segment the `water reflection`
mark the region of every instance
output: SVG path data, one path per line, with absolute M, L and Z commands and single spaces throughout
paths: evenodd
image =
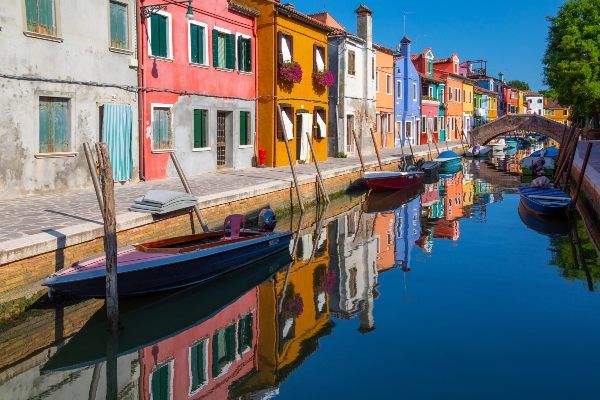
M 293 397 L 293 393 L 285 390 L 285 383 L 302 369 L 318 370 L 319 366 L 306 362 L 319 351 L 325 337 L 336 334 L 339 325 L 345 326 L 337 335 L 342 342 L 351 335 L 347 328 L 364 340 L 377 335 L 378 327 L 394 324 L 398 317 L 395 309 L 385 308 L 378 313 L 383 280 L 398 271 L 407 275 L 420 273 L 429 258 L 470 258 L 473 254 L 460 254 L 460 247 L 445 245 L 474 242 L 473 235 L 494 235 L 487 225 L 495 226 L 509 214 L 510 229 L 522 232 L 526 223 L 537 240 L 548 241 L 549 263 L 559 269 L 562 278 L 581 283 L 591 291 L 600 281 L 600 268 L 596 251 L 580 220 L 565 227 L 537 221 L 515 209 L 507 209 L 508 214 L 497 214 L 507 199 L 515 200 L 506 188 L 516 186 L 517 177 L 503 177 L 486 163 L 468 162 L 458 172 L 441 175 L 439 181 L 410 192 L 366 195 L 362 198 L 340 198 L 324 211 L 320 210 L 300 220 L 290 219 L 291 227 L 297 231 L 292 254 L 281 254 L 207 285 L 170 294 L 134 299 L 121 303 L 121 318 L 124 328 L 119 337 L 116 353 L 118 398 L 138 399 L 269 398 L 279 395 Z M 55 399 L 104 398 L 107 392 L 106 375 L 106 332 L 105 313 L 93 300 L 64 310 L 63 326 L 68 327 L 84 321 L 84 325 L 62 336 L 70 338 L 64 343 L 48 341 L 36 343 L 37 348 L 18 357 L 15 346 L 0 369 L 0 399 Z M 15 338 L 14 329 L 24 332 L 18 325 L 1 332 L 0 344 L 4 346 Z M 24 319 L 27 324 L 39 316 L 39 312 Z M 35 334 L 46 328 L 38 321 Z M 494 258 L 488 258 L 488 269 L 493 269 Z M 51 318 L 46 318 L 49 328 L 56 325 Z M 453 271 L 436 271 L 449 274 Z

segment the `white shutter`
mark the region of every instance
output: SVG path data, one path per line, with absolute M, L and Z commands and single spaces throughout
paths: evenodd
M 317 124 L 319 128 L 318 133 L 319 131 L 319 138 L 326 138 L 327 136 L 326 126 L 325 122 L 321 116 L 321 114 L 319 113 L 317 113 Z
M 283 125 L 285 137 L 286 137 L 288 141 L 293 140 L 294 138 L 293 128 L 293 124 L 291 120 L 288 115 L 288 113 L 283 110 L 282 110 L 281 114 L 282 114 Z
M 287 63 L 292 61 L 291 51 L 290 50 L 288 41 L 285 36 L 281 36 L 281 42 L 282 54 L 283 62 Z
M 314 50 L 316 51 L 316 53 L 315 58 L 316 56 L 316 66 L 318 71 L 321 72 L 325 70 L 325 65 L 321 52 L 318 48 Z

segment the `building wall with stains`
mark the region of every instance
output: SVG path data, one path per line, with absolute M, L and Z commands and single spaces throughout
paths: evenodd
M 0 161 L 0 200 L 48 192 L 92 187 L 83 150 L 84 141 L 92 144 L 100 140 L 101 108 L 104 104 L 127 104 L 132 109 L 131 150 L 133 158 L 130 177 L 132 181 L 138 178 L 137 148 L 137 78 L 135 52 L 135 1 L 124 0 L 123 4 L 127 7 L 127 43 L 122 44 L 126 49 L 111 48 L 111 43 L 108 1 L 101 8 L 96 3 L 67 0 L 55 1 L 53 32 L 28 24 L 24 0 L 5 0 L 0 3 L 0 71 L 0 106 L 3 111 L 0 115 L 0 141 L 4 144 Z M 66 127 L 64 147 L 58 152 L 48 152 L 40 146 L 40 97 L 63 98 L 68 105 L 66 115 L 60 126 Z

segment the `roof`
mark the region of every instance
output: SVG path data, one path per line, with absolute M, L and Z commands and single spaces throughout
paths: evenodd
M 525 97 L 545 97 L 541 94 L 536 92 L 530 91 L 525 91 L 524 93 Z
M 454 53 L 449 56 L 450 57 L 434 60 L 434 64 L 445 63 L 453 62 L 452 58 L 454 57 L 458 57 L 456 53 Z
M 260 11 L 252 7 L 238 2 L 234 0 L 228 0 L 228 9 L 248 16 L 256 18 L 260 16 Z
M 346 28 L 342 25 L 328 12 L 321 12 L 323 13 L 309 14 L 308 15 L 308 16 L 338 31 L 346 31 Z
M 373 14 L 373 11 L 363 4 L 360 4 L 358 8 L 355 11 L 355 13 L 360 14 L 362 13 Z
M 384 46 L 380 45 L 376 43 L 373 43 L 373 47 L 377 50 L 390 55 L 394 55 L 395 53 L 395 51 L 391 49 Z
M 320 29 L 326 32 L 330 32 L 333 31 L 333 28 L 329 27 L 318 20 L 306 14 L 300 12 L 296 10 L 294 4 L 285 4 L 283 5 L 279 4 L 275 4 L 275 10 L 283 14 L 312 26 L 318 29 Z
M 570 108 L 569 106 L 565 106 L 560 104 L 557 99 L 549 98 L 547 98 L 546 101 L 544 108 L 549 109 L 565 109 Z
M 489 95 L 498 96 L 498 93 L 483 88 L 476 85 L 474 87 L 474 92 L 476 93 L 485 94 Z
M 419 74 L 422 80 L 431 81 L 431 82 L 440 83 L 444 83 L 444 80 L 439 78 L 426 75 L 419 72 Z

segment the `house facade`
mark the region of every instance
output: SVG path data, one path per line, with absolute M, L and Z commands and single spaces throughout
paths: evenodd
M 526 92 L 524 97 L 527 108 L 527 113 L 532 114 L 544 116 L 545 115 L 544 108 L 544 96 L 540 94 L 532 92 Z
M 474 99 L 474 126 L 480 126 L 485 124 L 488 122 L 488 118 L 490 102 L 490 98 L 488 94 L 481 88 L 476 86 L 473 93 Z
M 336 156 L 344 154 L 351 155 L 356 155 L 356 145 L 352 131 L 356 133 L 363 153 L 373 153 L 374 150 L 369 130 L 375 127 L 376 109 L 376 58 L 377 54 L 373 45 L 372 22 L 372 11 L 362 4 L 355 12 L 357 16 L 357 34 L 355 35 L 331 25 L 332 31 L 329 36 L 328 43 L 329 64 L 332 72 L 336 78 L 334 85 L 330 88 L 329 105 L 329 127 L 332 134 L 332 139 L 329 144 L 329 156 Z M 333 19 L 329 17 L 328 21 L 332 23 Z
M 252 166 L 255 153 L 257 76 L 256 71 L 256 53 L 257 47 L 256 20 L 259 11 L 226 0 L 192 0 L 193 15 L 187 15 L 187 7 L 183 5 L 169 5 L 159 11 L 149 13 L 141 19 L 142 37 L 141 43 L 142 77 L 143 86 L 150 88 L 142 93 L 142 115 L 143 127 L 141 159 L 142 169 L 145 179 L 158 179 L 177 174 L 168 154 L 175 151 L 183 168 L 189 175 L 225 168 L 242 168 Z M 153 3 L 143 2 L 145 8 Z
M 462 95 L 463 103 L 463 125 L 461 134 L 464 134 L 465 139 L 468 140 L 470 136 L 471 131 L 474 126 L 474 115 L 475 111 L 474 106 L 474 83 L 468 79 L 464 78 L 462 83 L 463 89 Z
M 376 94 L 375 136 L 378 144 L 381 148 L 393 148 L 395 144 L 394 135 L 394 125 L 393 121 L 394 109 L 394 59 L 393 57 L 394 51 L 379 45 L 373 44 L 376 51 L 376 86 L 375 90 Z
M 480 87 L 495 93 L 497 98 L 496 111 L 496 118 L 502 117 L 506 114 L 507 104 L 505 94 L 505 87 L 504 76 L 501 72 L 499 75 L 499 79 L 487 76 L 476 76 L 470 77 L 475 80 L 477 85 Z
M 0 124 L 0 139 L 4 145 L 0 162 L 0 199 L 91 187 L 92 183 L 83 150 L 83 143 L 93 144 L 101 140 L 107 142 L 116 181 L 125 182 L 138 179 L 137 112 L 137 61 L 135 53 L 135 2 L 131 0 L 105 1 L 101 5 L 84 2 L 75 6 L 56 0 L 35 1 L 5 0 L 0 3 L 0 13 L 2 20 L 0 48 L 3 55 L 0 59 L 0 69 L 3 73 Z
M 426 140 L 433 142 L 445 141 L 445 124 L 444 120 L 445 110 L 445 81 L 434 76 L 434 61 L 435 57 L 431 49 L 427 48 L 420 54 L 412 56 L 412 61 L 420 75 L 421 81 L 421 110 L 422 114 L 421 121 L 421 143 L 426 143 Z
M 421 82 L 419 73 L 412 62 L 411 45 L 411 40 L 406 36 L 400 41 L 399 52 L 395 61 L 394 75 L 395 87 L 395 130 L 396 146 L 407 145 L 409 140 L 412 145 L 419 144 L 421 128 Z
M 570 126 L 571 122 L 570 119 L 571 115 L 571 111 L 570 107 L 561 105 L 557 100 L 549 98 L 544 98 L 544 112 L 546 117 L 554 121 Z
M 519 95 L 518 90 L 505 86 L 504 89 L 504 97 L 506 101 L 506 114 L 518 114 L 519 100 Z
M 434 72 L 435 76 L 445 81 L 445 108 L 446 140 L 456 140 L 460 139 L 463 128 L 464 113 L 463 106 L 463 85 L 464 77 L 459 75 L 460 67 L 460 62 L 459 57 L 455 54 L 447 58 L 434 60 Z

